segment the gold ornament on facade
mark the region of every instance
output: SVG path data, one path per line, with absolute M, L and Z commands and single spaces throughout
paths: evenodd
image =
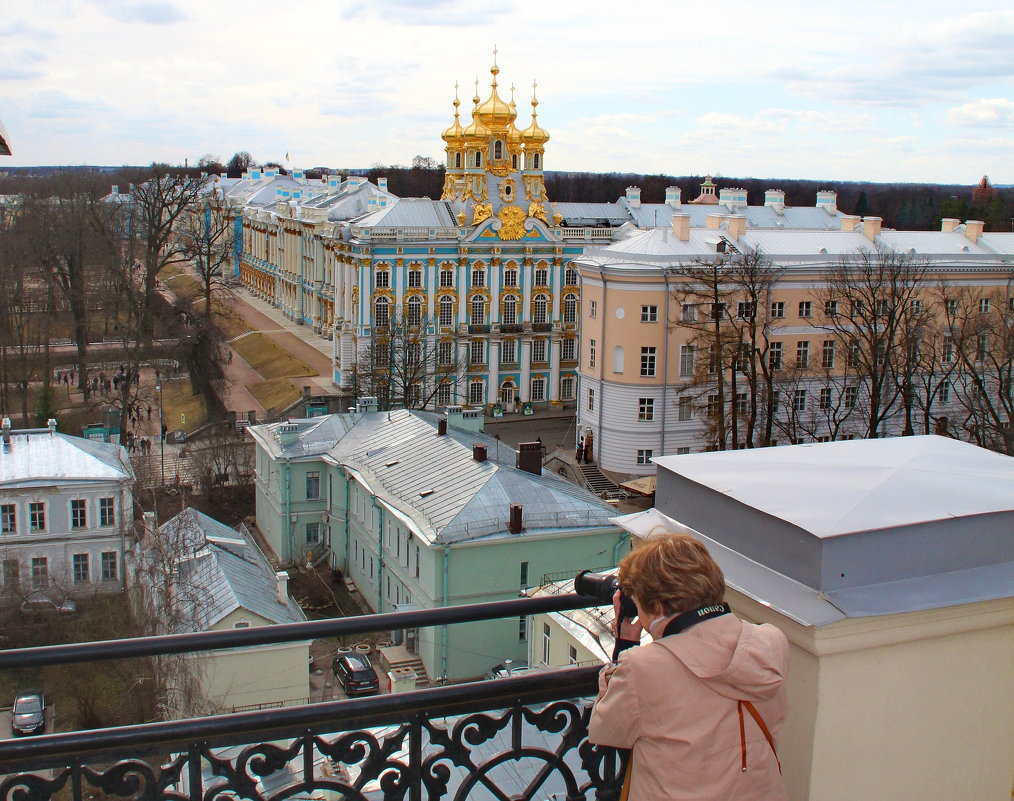
M 463 210 L 458 212 L 456 216 L 458 221 L 458 224 L 462 226 L 465 224 L 466 219 L 466 215 Z
M 544 206 L 541 202 L 532 202 L 529 206 L 527 216 L 538 219 L 545 223 L 548 223 Z
M 524 224 L 526 217 L 525 213 L 519 208 L 515 206 L 506 206 L 501 209 L 498 215 L 501 225 L 498 234 L 500 239 L 506 241 L 511 241 L 523 238 L 525 233 Z
M 473 218 L 471 224 L 476 225 L 483 222 L 492 216 L 492 207 L 490 203 L 486 202 L 478 202 L 473 209 Z
M 410 296 L 420 296 L 425 299 L 427 293 L 425 289 L 421 287 L 412 287 L 405 290 L 404 295 L 406 298 Z
M 515 188 L 515 184 L 514 180 L 510 178 L 507 178 L 499 184 L 499 193 L 501 201 L 512 204 L 516 195 Z
M 475 297 L 481 297 L 488 302 L 491 300 L 491 295 L 489 289 L 484 287 L 476 287 L 469 291 L 466 300 L 470 303 Z
M 558 227 L 560 226 L 563 220 L 563 216 L 560 212 L 556 212 L 553 216 L 553 221 L 555 226 Z
M 373 299 L 375 300 L 381 297 L 386 297 L 392 300 L 394 299 L 394 291 L 389 288 L 376 288 L 373 293 Z
M 442 190 L 441 200 L 447 200 L 454 199 L 456 193 L 455 180 L 455 176 L 451 174 L 446 174 L 444 184 Z

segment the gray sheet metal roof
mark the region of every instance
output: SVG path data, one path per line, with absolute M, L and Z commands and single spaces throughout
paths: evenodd
M 328 415 L 311 418 L 292 419 L 281 422 L 251 426 L 246 430 L 256 440 L 275 458 L 297 459 L 307 457 L 319 456 L 327 452 L 356 422 L 358 415 L 352 414 Z M 288 434 L 284 434 L 279 430 L 295 426 L 295 434 L 288 440 Z
M 306 619 L 300 607 L 289 597 L 284 604 L 277 599 L 277 581 L 274 570 L 246 532 L 235 530 L 192 508 L 188 508 L 159 528 L 159 536 L 181 544 L 178 565 L 179 584 L 187 588 L 180 598 L 193 600 L 192 608 L 184 611 L 184 617 L 192 623 L 194 630 L 206 630 L 234 611 L 241 609 L 249 611 L 273 623 L 299 622 Z
M 449 205 L 443 201 L 437 201 L 426 198 L 401 198 L 392 205 L 368 214 L 355 222 L 358 227 L 435 227 L 440 228 L 457 227 L 458 223 L 451 212 Z
M 436 436 L 436 414 L 403 410 L 361 414 L 352 430 L 328 452 L 330 457 L 357 472 L 377 495 L 417 523 L 420 534 L 433 542 L 456 542 L 506 534 L 510 503 L 522 503 L 526 530 L 551 529 L 609 528 L 612 508 L 588 492 L 552 474 L 535 475 L 514 467 L 515 451 L 485 433 L 465 432 L 448 425 L 448 436 Z M 474 461 L 472 445 L 476 443 L 487 446 L 487 461 Z
M 979 242 L 986 248 L 995 253 L 1005 255 L 1014 255 L 1014 232 L 1008 232 L 998 233 L 992 232 L 981 235 Z
M 124 449 L 120 445 L 98 442 L 55 432 L 46 429 L 11 431 L 11 446 L 0 447 L 0 487 L 23 487 L 58 482 L 116 481 L 133 478 L 133 472 Z

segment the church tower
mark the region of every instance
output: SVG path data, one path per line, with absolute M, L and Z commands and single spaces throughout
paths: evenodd
M 495 49 L 490 96 L 480 104 L 477 78 L 470 125 L 461 127 L 456 83 L 453 124 L 441 134 L 446 146 L 446 175 L 441 200 L 449 202 L 460 225 L 478 225 L 494 217 L 500 221 L 497 231 L 501 240 L 520 239 L 524 234 L 524 222 L 531 217 L 547 224 L 544 173 L 544 150 L 550 135 L 537 124 L 537 99 L 533 92 L 531 124 L 521 132 L 515 124 L 518 112 L 513 98 L 508 102 L 499 95 L 498 68 Z

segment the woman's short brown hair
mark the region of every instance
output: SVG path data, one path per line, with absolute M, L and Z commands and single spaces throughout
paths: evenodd
M 725 592 L 725 583 L 722 571 L 703 544 L 689 535 L 678 533 L 668 533 L 652 536 L 636 547 L 620 561 L 618 579 L 625 594 L 633 596 L 645 610 L 661 607 L 665 615 L 678 614 L 701 607 L 722 603 Z

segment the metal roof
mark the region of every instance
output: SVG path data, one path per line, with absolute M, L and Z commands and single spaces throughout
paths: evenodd
M 9 488 L 68 482 L 118 481 L 133 478 L 133 472 L 124 449 L 118 445 L 94 441 L 55 432 L 48 429 L 11 430 L 10 444 L 0 446 L 0 486 Z
M 170 547 L 177 551 L 178 586 L 186 589 L 179 592 L 180 601 L 190 604 L 190 608 L 182 610 L 182 616 L 197 630 L 206 630 L 236 610 L 247 610 L 272 623 L 300 622 L 306 619 L 300 607 L 287 595 L 284 603 L 277 599 L 278 584 L 275 572 L 263 554 L 251 540 L 248 532 L 235 530 L 192 508 L 188 508 L 159 528 L 159 536 L 176 545 Z
M 355 222 L 358 227 L 434 227 L 438 228 L 457 227 L 458 223 L 451 212 L 447 203 L 443 201 L 436 201 L 426 198 L 401 198 L 391 205 L 366 215 Z

